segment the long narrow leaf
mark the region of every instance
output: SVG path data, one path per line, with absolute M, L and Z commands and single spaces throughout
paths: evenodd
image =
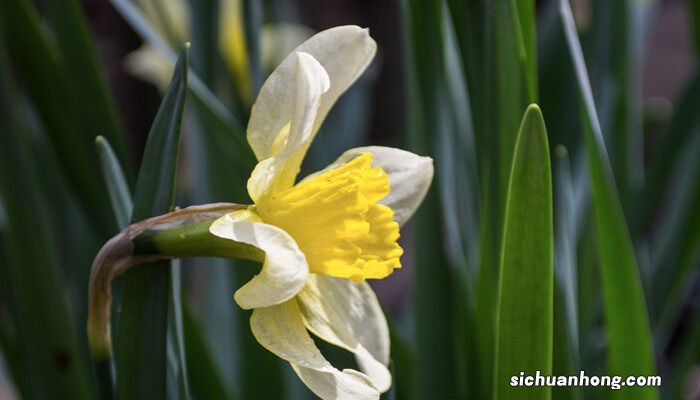
M 555 152 L 553 192 L 555 205 L 555 277 L 554 304 L 554 330 L 552 370 L 554 375 L 572 375 L 581 370 L 580 361 L 579 339 L 578 286 L 578 275 L 576 255 L 576 241 L 573 182 L 571 177 L 570 164 L 567 149 L 560 145 L 555 147 Z M 552 397 L 556 399 L 569 399 L 576 400 L 581 399 L 582 393 L 580 387 L 554 387 L 552 391 Z
M 535 1 L 522 1 L 512 0 L 517 8 L 518 21 L 518 25 L 520 29 L 525 60 L 523 71 L 526 82 L 527 94 L 528 101 L 538 101 L 537 66 L 537 61 L 536 34 L 537 36 Z
M 91 132 L 88 137 L 76 119 L 67 92 L 69 91 L 65 81 L 66 72 L 60 62 L 58 55 L 41 28 L 39 17 L 31 5 L 23 1 L 0 1 L 0 16 L 3 20 L 3 28 L 6 37 L 11 38 L 7 43 L 9 53 L 15 65 L 17 74 L 44 127 L 72 189 L 77 193 L 82 207 L 100 229 L 103 235 L 113 232 L 115 227 L 104 187 L 99 175 L 99 171 L 94 168 L 96 161 L 92 149 L 94 137 L 99 131 Z M 41 62 L 36 62 L 36 57 L 40 57 Z
M 575 367 L 579 367 L 579 349 L 578 298 L 577 281 L 578 272 L 576 266 L 576 241 L 573 185 L 567 149 L 559 145 L 555 149 L 556 158 L 555 169 L 555 185 L 553 189 L 556 195 L 555 205 L 556 215 L 556 238 L 555 242 L 556 264 L 556 281 L 560 289 L 562 304 L 562 315 L 566 317 L 564 324 L 570 347 L 566 350 Z
M 112 209 L 120 229 L 125 228 L 129 223 L 132 207 L 132 199 L 128 184 L 121 166 L 108 140 L 102 136 L 98 136 L 95 141 L 100 163 L 109 193 Z
M 592 88 L 599 101 L 601 122 L 613 171 L 623 205 L 631 202 L 630 195 L 643 179 L 641 119 L 637 90 L 641 85 L 640 65 L 642 61 L 642 48 L 648 12 L 653 2 L 625 1 L 596 1 L 592 6 L 595 17 L 592 21 L 592 50 L 594 57 L 591 58 Z
M 38 177 L 38 161 L 30 152 L 26 135 L 16 116 L 20 114 L 16 107 L 19 99 L 11 79 L 4 40 L 0 37 L 0 119 L 2 123 L 0 138 L 0 195 L 7 220 L 3 239 L 8 263 L 1 268 L 0 280 L 4 281 L 10 290 L 2 296 L 7 296 L 20 347 L 15 368 L 24 378 L 20 382 L 23 398 L 30 399 L 62 398 L 69 399 L 89 399 L 94 397 L 93 384 L 88 373 L 86 356 L 79 349 L 72 323 L 59 264 L 55 238 L 51 233 L 50 221 Z
M 632 215 L 634 223 L 632 233 L 644 234 L 648 232 L 656 214 L 663 205 L 664 196 L 668 193 L 668 185 L 673 182 L 672 177 L 673 173 L 674 161 L 678 159 L 695 130 L 700 120 L 697 110 L 699 105 L 700 93 L 700 69 L 696 69 L 676 107 L 673 119 L 668 129 L 658 143 L 651 154 L 648 168 L 646 172 L 647 176 Z
M 54 34 L 54 38 L 61 55 L 61 60 L 67 72 L 65 78 L 68 90 L 67 94 L 75 109 L 79 110 L 78 119 L 83 129 L 84 141 L 89 143 L 97 132 L 109 139 L 119 158 L 124 165 L 127 178 L 130 178 L 130 166 L 126 148 L 124 130 L 117 116 L 115 106 L 107 89 L 104 77 L 89 35 L 85 19 L 80 8 L 80 2 L 76 0 L 53 0 L 45 3 L 46 16 Z
M 198 325 L 186 303 L 183 306 L 183 320 L 185 336 L 185 342 L 186 356 L 190 367 L 189 372 L 192 391 L 195 397 L 199 399 L 230 399 L 234 398 L 228 392 L 219 371 L 213 361 L 212 356 Z
M 438 182 L 434 182 L 415 218 L 416 230 L 415 314 L 416 322 L 416 365 L 430 365 L 430 368 L 415 369 L 415 399 L 432 398 L 457 398 L 457 388 L 455 379 L 456 359 L 453 332 L 454 322 L 450 313 L 454 287 L 452 268 L 444 250 L 445 241 L 440 222 L 440 203 L 438 195 Z M 409 135 L 412 149 L 420 154 L 433 155 L 438 139 L 428 132 L 444 129 L 446 114 L 444 90 L 445 83 L 442 50 L 438 44 L 442 39 L 442 1 L 428 1 L 408 0 L 403 3 L 403 22 L 406 45 L 407 62 L 415 66 L 408 74 L 410 103 L 408 124 L 411 128 Z M 436 170 L 441 171 L 441 160 L 436 156 Z
M 700 251 L 700 228 L 698 221 L 700 214 L 700 178 L 700 124 L 690 130 L 696 134 L 686 145 L 684 153 L 677 159 L 674 177 L 675 186 L 671 192 L 669 203 L 658 228 L 657 238 L 652 254 L 652 272 L 654 292 L 653 300 L 655 305 L 656 325 L 659 329 L 656 339 L 657 345 L 665 346 L 682 311 L 681 303 L 692 289 L 694 268 L 697 264 L 696 258 Z
M 173 270 L 171 276 L 171 286 L 172 304 L 168 342 L 168 353 L 174 355 L 169 360 L 168 365 L 177 382 L 175 395 L 180 399 L 189 399 L 189 391 L 188 372 L 185 351 L 183 314 L 181 286 L 181 275 L 179 265 L 173 261 Z M 96 139 L 96 146 L 107 185 L 110 190 L 110 197 L 113 209 L 122 229 L 129 225 L 129 220 L 132 209 L 132 198 L 124 178 L 124 174 L 107 140 L 101 136 Z M 99 363 L 97 367 L 97 373 L 103 395 L 111 388 L 109 363 Z M 111 394 L 106 394 L 103 398 L 110 398 Z M 195 325 L 190 329 L 199 329 Z
M 497 324 L 495 391 L 495 399 L 550 399 L 552 388 L 545 386 L 526 388 L 513 386 L 510 378 L 523 372 L 527 375 L 535 375 L 538 370 L 543 375 L 550 375 L 552 366 L 553 318 L 553 240 L 551 171 L 548 142 L 543 117 L 538 107 L 532 104 L 525 113 L 517 139 L 508 193 L 503 236 Z
M 502 208 L 505 204 L 505 198 L 520 119 L 528 104 L 536 101 L 535 92 L 536 72 L 533 67 L 536 54 L 527 54 L 526 50 L 534 50 L 535 46 L 532 34 L 533 26 L 532 15 L 528 19 L 527 15 L 532 13 L 532 5 L 521 5 L 519 9 L 514 0 L 499 0 L 493 2 L 492 20 L 494 54 L 493 65 L 495 87 L 498 95 L 493 97 L 495 102 L 492 107 L 490 116 L 498 134 L 498 145 L 500 150 L 498 167 L 500 187 L 500 203 Z M 519 11 L 523 12 L 528 35 L 528 44 L 525 39 Z M 531 3 L 531 0 L 527 0 L 522 3 Z
M 169 321 L 168 352 L 173 355 L 172 360 L 168 364 L 174 379 L 174 383 L 173 388 L 176 392 L 177 396 L 167 396 L 170 398 L 176 398 L 182 400 L 188 400 L 191 398 L 185 347 L 185 337 L 183 317 L 182 290 L 182 285 L 181 260 L 173 260 L 172 265 L 170 287 L 171 303 Z
M 169 285 L 170 281 L 170 266 L 168 262 L 158 262 L 145 268 L 136 267 L 125 275 L 122 296 L 122 305 L 116 351 L 117 379 L 116 395 L 118 399 L 132 399 L 137 398 L 162 399 L 166 398 L 166 347 Z M 180 128 L 187 89 L 187 49 L 185 49 L 178 60 L 172 80 L 151 128 L 137 182 L 132 215 L 132 222 L 167 212 L 172 208 L 180 137 Z
M 624 376 L 635 375 L 654 375 L 655 367 L 650 329 L 638 266 L 630 238 L 604 143 L 600 125 L 594 103 L 586 68 L 568 0 L 561 0 L 560 5 L 561 16 L 571 55 L 575 67 L 584 113 L 584 130 L 589 170 L 591 178 L 604 301 L 609 355 L 609 369 L 611 374 Z M 638 399 L 654 399 L 658 398 L 657 389 L 652 387 L 626 387 L 618 393 Z
M 260 33 L 261 31 L 263 18 L 262 13 L 262 6 L 260 0 L 242 0 L 243 16 L 243 21 L 248 62 L 248 69 L 250 76 L 250 84 L 252 95 L 252 99 L 256 97 L 259 90 L 263 83 L 263 77 L 261 53 Z

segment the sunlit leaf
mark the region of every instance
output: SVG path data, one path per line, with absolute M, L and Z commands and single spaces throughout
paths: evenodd
M 523 372 L 527 375 L 534 375 L 538 371 L 543 375 L 550 375 L 552 366 L 553 320 L 553 254 L 552 187 L 549 147 L 542 113 L 535 104 L 528 108 L 523 118 L 516 145 L 507 200 L 503 238 L 497 320 L 495 399 L 550 399 L 552 388 L 545 386 L 525 388 L 512 385 L 511 378 Z

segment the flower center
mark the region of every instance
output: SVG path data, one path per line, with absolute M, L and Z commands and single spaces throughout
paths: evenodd
M 372 168 L 372 153 L 363 153 L 348 163 L 302 182 L 286 190 L 273 194 L 255 207 L 264 222 L 282 228 L 292 236 L 305 255 L 311 272 L 350 279 L 359 282 L 369 278 L 382 279 L 401 267 L 400 258 L 403 251 L 396 241 L 399 237 L 399 226 L 393 219 L 394 212 L 390 208 L 376 203 L 388 194 L 390 189 L 387 174 L 379 167 Z

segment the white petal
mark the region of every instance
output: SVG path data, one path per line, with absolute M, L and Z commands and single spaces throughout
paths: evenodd
M 296 48 L 295 52 L 308 53 L 320 63 L 329 75 L 330 81 L 330 90 L 323 96 L 309 140 L 311 140 L 329 111 L 340 95 L 359 77 L 369 64 L 376 51 L 376 44 L 366 29 L 355 26 L 340 26 L 320 32 Z M 273 156 L 273 143 L 277 134 L 292 118 L 294 111 L 294 99 L 296 95 L 296 57 L 293 52 L 280 64 L 265 82 L 252 109 L 247 132 L 248 140 L 259 161 Z
M 379 399 L 379 393 L 372 386 L 372 381 L 365 375 L 357 371 L 350 369 L 344 369 L 342 372 L 342 379 L 338 379 L 338 374 L 332 374 L 302 367 L 292 364 L 292 368 L 311 391 L 322 399 L 356 400 L 357 399 Z
M 250 211 L 236 211 L 218 219 L 210 226 L 209 230 L 213 235 L 223 238 L 252 245 L 264 251 L 266 255 L 261 272 L 235 292 L 234 299 L 242 308 L 247 309 L 270 306 L 279 304 L 295 296 L 303 287 L 309 274 L 308 265 L 304 255 L 290 236 L 283 230 L 274 226 L 252 220 Z
M 269 192 L 282 190 L 292 186 L 300 168 L 301 162 L 311 141 L 312 131 L 323 93 L 327 91 L 330 83 L 328 75 L 321 65 L 309 53 L 296 52 L 296 89 L 292 119 L 288 130 L 285 125 L 276 133 L 279 137 L 273 145 L 275 149 L 271 157 L 263 160 L 256 166 L 248 182 L 248 192 L 256 204 L 262 196 Z
M 322 101 L 322 95 L 328 91 L 330 87 L 330 79 L 328 73 L 319 62 L 311 54 L 297 50 L 296 55 L 297 60 L 296 77 L 297 90 L 294 105 L 294 110 L 291 121 L 291 129 L 287 141 L 285 150 L 295 150 L 304 145 L 309 143 L 312 129 L 317 116 L 318 110 Z
M 380 166 L 388 175 L 390 187 L 390 194 L 378 202 L 389 207 L 395 212 L 394 220 L 401 226 L 405 224 L 412 216 L 423 200 L 431 184 L 434 172 L 433 161 L 430 157 L 423 157 L 407 151 L 390 147 L 374 146 L 368 146 L 351 149 L 342 154 L 337 160 L 322 170 L 308 176 L 304 180 L 309 179 L 328 170 L 334 169 L 366 152 L 372 153 L 373 159 L 373 166 Z
M 391 387 L 391 375 L 387 367 L 389 360 L 390 343 L 388 325 L 374 292 L 366 282 L 355 283 L 347 279 L 311 274 L 304 289 L 297 295 L 304 322 L 307 328 L 316 335 L 330 343 L 353 352 L 362 371 L 367 374 L 379 391 L 383 393 Z
M 317 395 L 325 400 L 332 400 L 379 399 L 379 394 L 365 375 L 353 370 L 340 371 L 332 366 L 323 356 L 315 345 L 304 326 L 298 304 L 294 299 L 276 306 L 255 309 L 251 317 L 251 328 L 254 335 L 260 344 L 281 358 L 291 363 L 294 369 L 307 386 Z

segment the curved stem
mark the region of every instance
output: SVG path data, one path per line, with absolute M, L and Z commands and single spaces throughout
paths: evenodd
M 93 262 L 89 281 L 88 318 L 87 330 L 89 347 L 93 358 L 97 360 L 109 359 L 111 352 L 110 311 L 112 301 L 111 284 L 114 279 L 135 265 L 166 259 L 197 256 L 230 257 L 260 261 L 264 260 L 264 253 L 249 245 L 219 238 L 209 233 L 208 227 L 217 219 L 231 212 L 243 209 L 247 206 L 231 203 L 217 203 L 190 207 L 145 220 L 129 226 L 104 245 Z

